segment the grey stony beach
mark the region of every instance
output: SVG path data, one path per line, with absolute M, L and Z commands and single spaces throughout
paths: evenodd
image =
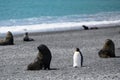
M 104 28 L 92 30 L 86 30 L 68 31 L 64 32 L 44 33 L 33 33 L 28 35 L 36 41 L 28 42 L 23 42 L 23 37 L 22 35 L 16 36 L 14 37 L 15 45 L 5 46 L 0 46 L 0 80 L 120 80 L 120 27 L 113 27 L 109 28 Z M 27 71 L 27 65 L 34 61 L 36 57 L 38 52 L 37 47 L 41 44 L 45 44 L 50 50 L 52 54 L 51 68 L 56 68 L 56 70 L 45 70 L 31 71 Z M 102 48 L 104 43 L 106 39 L 111 39 L 114 41 L 115 45 L 115 49 L 116 57 L 114 58 L 99 58 L 98 53 L 98 51 Z M 83 67 L 77 68 L 73 68 L 73 53 L 76 47 L 80 49 L 82 53 L 84 58 Z M 0 38 L 0 39 L 4 39 L 2 38 Z

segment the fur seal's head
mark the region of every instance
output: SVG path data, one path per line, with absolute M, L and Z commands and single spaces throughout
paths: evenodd
M 106 39 L 105 42 L 106 45 L 111 46 L 109 45 L 113 44 L 113 41 L 110 39 Z
M 38 46 L 37 49 L 40 50 L 38 51 L 42 53 L 43 51 L 43 53 L 50 50 L 48 48 L 46 45 L 42 44 Z

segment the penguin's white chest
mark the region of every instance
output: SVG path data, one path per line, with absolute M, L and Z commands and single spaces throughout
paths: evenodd
M 81 61 L 80 53 L 79 52 L 75 52 L 73 56 L 73 67 L 80 67 L 80 59 Z

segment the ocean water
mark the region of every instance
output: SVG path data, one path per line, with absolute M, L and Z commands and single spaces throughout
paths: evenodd
M 32 32 L 40 32 L 59 31 L 76 29 L 84 29 L 80 26 L 85 25 L 92 27 L 101 27 L 115 25 L 120 25 L 120 0 L 0 0 L 0 34 L 4 34 L 8 31 L 10 31 L 14 33 L 15 34 L 20 33 L 24 33 L 25 31 Z

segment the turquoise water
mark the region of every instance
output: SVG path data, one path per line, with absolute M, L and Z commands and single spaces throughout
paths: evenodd
M 120 0 L 0 0 L 0 20 L 18 19 L 29 18 L 35 17 L 48 16 L 59 16 L 72 15 L 89 14 L 97 13 L 102 12 L 107 12 L 120 11 Z
M 35 25 L 40 25 L 35 28 L 37 28 L 42 26 L 42 28 L 44 27 L 47 32 L 47 28 L 46 26 L 50 26 L 51 27 L 54 23 L 54 25 L 52 28 L 59 26 L 58 23 L 62 23 L 64 26 L 65 29 L 66 27 L 66 25 L 69 26 L 74 26 L 74 27 L 83 25 L 81 24 L 83 23 L 92 22 L 93 24 L 97 22 L 102 22 L 100 23 L 107 21 L 111 23 L 111 21 L 115 21 L 119 22 L 120 18 L 120 0 L 0 0 L 0 32 L 7 32 L 2 30 L 5 29 L 9 30 L 8 27 L 14 27 L 14 30 L 10 29 L 11 31 L 15 31 L 15 29 L 20 32 L 19 28 L 24 26 L 24 30 L 25 29 L 29 27 L 33 30 L 32 26 Z M 74 23 L 74 25 L 67 25 L 68 23 Z M 42 25 L 42 24 L 46 25 L 44 26 Z

